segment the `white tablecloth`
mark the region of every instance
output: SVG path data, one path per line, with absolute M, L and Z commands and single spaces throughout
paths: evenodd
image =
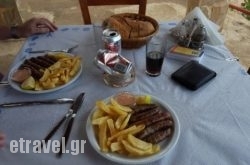
M 32 164 L 43 165 L 62 164 L 60 165 L 77 164 L 115 164 L 99 155 L 90 145 L 87 138 L 85 128 L 86 119 L 96 100 L 103 99 L 120 91 L 127 91 L 148 93 L 157 96 L 166 102 L 176 113 L 179 119 L 181 132 L 178 142 L 174 148 L 162 159 L 153 164 L 197 165 L 206 164 L 234 165 L 238 164 L 245 165 L 250 163 L 250 112 L 248 103 L 250 100 L 250 77 L 242 66 L 236 61 L 229 61 L 224 59 L 233 56 L 225 46 L 205 46 L 205 54 L 202 59 L 201 63 L 213 70 L 217 72 L 217 77 L 203 86 L 199 89 L 195 91 L 188 90 L 178 85 L 170 79 L 170 75 L 184 63 L 182 62 L 165 58 L 162 73 L 159 77 L 150 77 L 145 74 L 145 46 L 139 49 L 127 50 L 122 50 L 122 54 L 134 63 L 136 68 L 136 81 L 126 87 L 120 88 L 113 88 L 105 85 L 102 79 L 102 72 L 93 63 L 97 48 L 95 43 L 93 26 L 61 26 L 58 31 L 49 34 L 30 37 L 24 45 L 17 57 L 14 63 L 30 56 L 27 51 L 32 50 L 65 48 L 76 44 L 80 45 L 73 53 L 80 55 L 82 57 L 83 71 L 78 80 L 65 88 L 58 91 L 46 94 L 25 94 L 15 90 L 8 86 L 0 86 L 0 103 L 15 101 L 33 100 L 66 97 L 70 97 L 75 98 L 82 90 L 87 94 L 84 103 L 76 117 L 69 140 L 87 140 L 85 147 L 85 152 L 76 156 L 69 154 L 64 154 L 61 159 L 56 158 L 54 153 L 41 154 L 29 153 L 11 153 L 9 147 L 10 140 L 18 140 L 22 138 L 26 140 L 41 140 L 66 112 L 70 105 L 47 105 L 2 109 L 0 115 L 0 130 L 6 133 L 7 137 L 7 146 L 0 150 L 0 165 L 12 165 L 16 164 L 23 165 Z M 159 36 L 163 37 L 168 47 L 172 46 L 173 40 L 169 35 L 169 29 L 175 26 L 175 22 L 160 24 L 160 31 Z M 60 131 L 53 139 L 59 139 L 64 131 Z

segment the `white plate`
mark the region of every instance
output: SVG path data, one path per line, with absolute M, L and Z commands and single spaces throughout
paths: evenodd
M 109 152 L 107 153 L 101 152 L 100 149 L 99 145 L 94 133 L 93 127 L 91 123 L 91 118 L 93 114 L 93 113 L 96 109 L 96 107 L 93 108 L 88 117 L 86 125 L 86 130 L 88 138 L 92 146 L 99 154 L 107 159 L 117 163 L 126 164 L 143 164 L 153 162 L 160 159 L 165 156 L 167 156 L 167 153 L 174 147 L 178 140 L 180 132 L 180 124 L 178 119 L 175 113 L 172 108 L 171 108 L 164 102 L 158 98 L 154 96 L 151 96 L 152 100 L 152 102 L 163 108 L 164 110 L 168 110 L 171 114 L 173 118 L 174 124 L 174 133 L 173 133 L 171 138 L 167 140 L 162 141 L 160 144 L 161 148 L 160 152 L 156 153 L 156 154 L 144 157 L 142 157 L 134 158 L 119 154 Z M 106 99 L 105 98 L 105 102 L 109 102 L 109 101 L 112 96 Z
M 82 69 L 82 64 L 81 64 L 79 69 L 76 75 L 68 82 L 67 83 L 52 89 L 36 91 L 34 90 L 25 90 L 20 87 L 20 83 L 18 83 L 14 81 L 11 79 L 13 74 L 14 74 L 14 73 L 25 60 L 18 62 L 10 71 L 8 77 L 8 82 L 12 88 L 13 88 L 19 91 L 24 93 L 35 94 L 49 93 L 52 92 L 59 90 L 71 84 L 81 75 Z M 74 56 L 74 55 L 67 53 L 65 54 L 68 54 L 70 56 Z M 38 55 L 41 56 L 42 56 L 42 54 Z M 32 56 L 35 57 L 37 56 Z

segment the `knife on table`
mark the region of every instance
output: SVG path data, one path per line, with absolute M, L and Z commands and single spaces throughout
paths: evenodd
M 58 104 L 69 103 L 73 103 L 74 101 L 73 99 L 69 98 L 61 98 L 57 99 L 52 99 L 46 100 L 30 101 L 16 102 L 6 103 L 0 104 L 0 108 L 8 108 L 20 106 L 38 105 L 43 104 Z
M 81 93 L 81 95 L 80 93 L 74 102 L 71 106 L 69 110 L 69 116 L 66 115 L 66 118 L 70 117 L 69 118 L 68 124 L 63 136 L 65 139 L 65 146 L 64 150 L 66 148 L 67 142 L 69 138 L 70 133 L 73 125 L 74 119 L 84 100 L 84 97 L 85 93 Z M 60 150 L 57 154 L 58 157 L 62 157 L 61 156 L 63 152 L 62 142 L 61 140 L 60 146 Z

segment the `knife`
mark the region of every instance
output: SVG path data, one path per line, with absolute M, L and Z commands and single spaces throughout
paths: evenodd
M 44 53 L 48 51 L 46 50 L 40 50 L 36 51 L 29 51 L 29 53 Z
M 63 52 L 65 51 L 56 50 L 58 51 L 54 50 L 56 51 L 52 50 L 51 51 L 49 50 L 39 50 L 35 51 L 29 51 L 29 53 L 41 53 L 54 52 Z
M 8 81 L 0 81 L 0 85 L 9 85 Z
M 64 49 L 60 49 L 56 50 L 57 49 L 51 50 L 43 50 L 29 51 L 29 53 L 41 53 L 54 52 L 58 52 L 71 53 L 71 51 L 72 51 L 77 47 L 79 46 L 77 45 L 75 45 L 69 48 Z
M 8 108 L 20 106 L 38 105 L 43 104 L 59 104 L 68 103 L 72 103 L 74 100 L 70 98 L 61 98 L 57 99 L 51 99 L 47 100 L 31 101 L 15 102 L 10 103 L 6 103 L 0 104 L 0 108 Z
M 68 124 L 63 136 L 65 139 L 65 141 L 64 145 L 65 143 L 64 149 L 65 149 L 69 138 L 70 132 L 71 132 L 74 120 L 75 117 L 83 102 L 85 93 L 80 93 L 82 94 L 79 94 L 75 101 L 70 108 L 68 112 L 68 114 L 66 114 L 66 118 L 70 117 L 68 123 Z M 62 144 L 63 144 L 61 140 L 60 145 L 60 150 L 57 154 L 58 157 L 62 157 L 61 156 L 63 152 L 63 148 L 62 150 L 63 147 Z

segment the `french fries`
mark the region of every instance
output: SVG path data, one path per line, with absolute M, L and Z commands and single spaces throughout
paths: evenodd
M 142 125 L 134 125 L 128 126 L 129 120 L 132 114 L 132 109 L 127 106 L 120 105 L 115 99 L 111 98 L 109 103 L 102 101 L 96 101 L 96 109 L 93 113 L 92 118 L 92 124 L 94 128 L 95 134 L 99 144 L 100 150 L 103 152 L 114 152 L 125 155 L 129 156 L 136 157 L 151 155 L 157 153 L 160 149 L 160 145 L 154 145 L 150 143 L 146 142 L 135 137 L 135 135 L 144 129 L 146 125 L 140 124 Z M 146 101 L 150 100 L 147 97 Z
M 148 143 L 137 138 L 130 134 L 129 134 L 127 138 L 128 142 L 133 146 L 139 149 L 143 150 L 147 150 L 152 149 L 152 146 L 154 146 L 150 143 Z
M 51 66 L 45 69 L 42 77 L 37 81 L 36 82 L 35 89 L 33 90 L 42 90 L 51 89 L 61 85 L 65 84 L 71 80 L 75 75 L 79 69 L 81 64 L 80 58 L 78 57 L 69 56 L 63 53 L 59 53 L 52 56 L 59 60 Z
M 108 152 L 107 139 L 107 132 L 106 134 L 107 130 L 107 124 L 99 124 L 99 143 L 101 150 L 101 151 L 106 152 Z

